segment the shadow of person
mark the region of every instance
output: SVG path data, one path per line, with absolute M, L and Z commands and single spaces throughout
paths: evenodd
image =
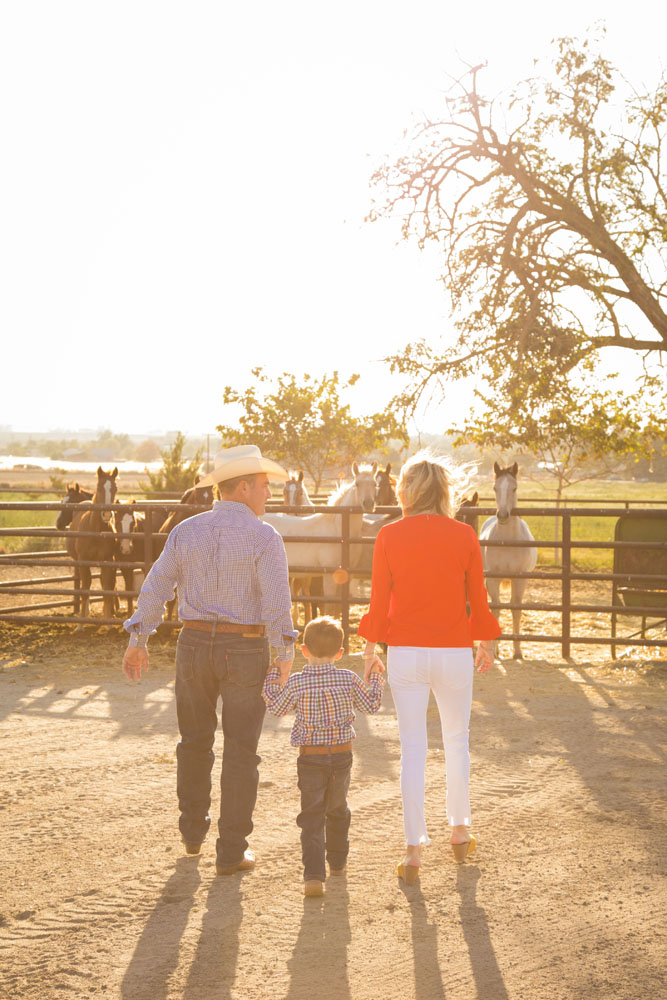
M 456 887 L 461 899 L 459 910 L 464 938 L 469 951 L 470 961 L 478 997 L 492 997 L 496 1000 L 507 1000 L 508 996 L 491 940 L 486 911 L 477 904 L 476 897 L 477 886 L 480 876 L 480 870 L 473 865 L 467 864 L 458 867 Z
M 347 974 L 347 950 L 351 937 L 349 918 L 349 899 L 345 877 L 334 877 L 327 881 L 325 896 L 320 898 L 304 898 L 301 922 L 298 935 L 292 955 L 288 962 L 290 977 L 289 989 L 285 1000 L 311 1000 L 320 993 L 335 988 L 336 1000 L 351 1000 L 352 996 Z
M 415 1000 L 445 1000 L 445 991 L 439 964 L 438 953 L 437 925 L 429 921 L 425 899 L 418 884 L 408 886 L 402 881 L 398 884 L 410 907 L 411 923 L 411 934 L 414 968 L 415 990 Z
M 141 934 L 121 984 L 121 997 L 125 1000 L 159 1000 L 168 996 L 170 977 L 178 965 L 180 944 L 201 879 L 197 859 L 183 857 L 176 861 L 175 870 L 168 880 Z
M 242 875 L 236 874 L 230 876 L 214 877 L 208 893 L 205 911 L 194 957 L 190 967 L 183 995 L 183 1000 L 199 1000 L 206 996 L 220 1000 L 230 1000 L 237 974 L 239 947 L 239 934 L 243 918 L 242 891 Z

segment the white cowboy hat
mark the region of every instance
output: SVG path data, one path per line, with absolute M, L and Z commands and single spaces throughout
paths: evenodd
M 260 449 L 253 445 L 242 445 L 218 452 L 214 459 L 214 470 L 197 483 L 197 488 L 209 486 L 240 476 L 266 473 L 272 478 L 287 480 L 290 476 L 282 467 L 275 462 L 261 455 Z

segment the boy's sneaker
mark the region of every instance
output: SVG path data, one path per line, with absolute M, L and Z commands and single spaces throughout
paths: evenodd
M 329 871 L 330 876 L 342 876 L 346 874 L 346 865 L 339 869 L 335 869 L 330 866 Z
M 320 897 L 324 895 L 324 883 L 318 879 L 311 879 L 304 882 L 304 896 L 309 897 Z

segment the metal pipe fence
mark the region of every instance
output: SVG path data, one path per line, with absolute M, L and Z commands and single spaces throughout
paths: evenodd
M 666 612 L 652 599 L 656 593 L 667 605 L 667 541 L 606 541 L 573 538 L 572 519 L 587 518 L 617 519 L 629 514 L 626 502 L 613 507 L 519 507 L 513 512 L 522 517 L 550 516 L 560 519 L 560 539 L 537 539 L 533 542 L 480 542 L 481 546 L 535 547 L 561 553 L 560 566 L 539 566 L 532 572 L 515 575 L 531 580 L 560 582 L 559 602 L 525 601 L 520 605 L 509 603 L 491 606 L 494 611 L 520 608 L 524 611 L 558 614 L 561 629 L 554 632 L 504 632 L 500 639 L 559 644 L 564 658 L 569 658 L 572 644 L 603 644 L 613 646 L 667 647 Z M 142 531 L 143 557 L 139 560 L 97 562 L 71 559 L 66 550 L 0 553 L 0 600 L 6 597 L 54 597 L 54 601 L 0 607 L 0 621 L 23 623 L 48 621 L 95 625 L 121 625 L 121 619 L 60 613 L 62 608 L 73 607 L 75 596 L 89 595 L 94 603 L 111 594 L 118 598 L 134 597 L 134 592 L 125 590 L 103 591 L 96 587 L 84 592 L 56 585 L 73 583 L 73 574 L 12 580 L 2 579 L 3 567 L 75 568 L 84 566 L 138 569 L 147 574 L 152 564 L 156 540 L 167 535 L 152 530 L 158 514 L 164 517 L 178 507 L 189 516 L 209 508 L 196 505 L 182 505 L 169 500 L 135 502 L 131 509 L 146 513 Z M 347 642 L 350 632 L 350 607 L 367 605 L 368 597 L 351 594 L 351 580 L 363 575 L 352 563 L 351 546 L 374 545 L 374 538 L 351 536 L 350 519 L 359 509 L 316 504 L 307 513 L 326 513 L 336 518 L 340 529 L 326 536 L 291 536 L 290 543 L 311 542 L 340 544 L 340 563 L 336 566 L 290 565 L 290 574 L 318 576 L 335 573 L 340 582 L 336 596 L 292 596 L 294 600 L 338 606 Z M 583 550 L 598 550 L 643 552 L 659 571 L 619 572 L 586 571 L 576 566 L 576 555 Z M 573 614 L 598 613 L 612 617 L 642 618 L 642 634 L 618 637 L 613 634 L 594 635 L 573 629 Z M 581 583 L 610 584 L 614 592 L 619 585 L 632 585 L 647 596 L 646 602 L 624 607 L 613 599 L 606 603 L 575 600 L 572 585 Z M 0 546 L 2 538 L 49 539 L 95 536 L 99 533 L 56 528 L 47 525 L 28 527 L 0 527 Z M 3 511 L 60 512 L 65 508 L 77 509 L 78 505 L 42 501 L 0 502 L 0 515 Z M 667 508 L 646 507 L 634 512 L 667 526 Z M 658 638 L 647 638 L 644 618 L 658 619 L 650 628 L 662 629 Z M 87 510 L 126 510 L 127 504 L 87 505 Z M 303 514 L 303 508 L 292 508 L 279 503 L 271 505 L 272 511 Z M 474 507 L 476 515 L 492 515 L 495 507 Z M 396 514 L 396 507 L 377 508 L 380 514 Z M 180 627 L 179 621 L 165 622 L 166 629 Z M 138 535 L 117 533 L 114 537 L 136 539 Z M 37 612 L 56 611 L 57 615 L 36 615 Z M 487 574 L 501 579 L 504 574 Z

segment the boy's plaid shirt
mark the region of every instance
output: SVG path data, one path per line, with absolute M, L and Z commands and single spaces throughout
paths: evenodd
M 296 719 L 291 735 L 291 745 L 333 745 L 347 743 L 356 737 L 352 724 L 355 717 L 354 707 L 368 714 L 377 713 L 381 703 L 384 681 L 380 674 L 374 673 L 370 675 L 370 688 L 365 685 L 353 671 L 336 667 L 333 663 L 306 665 L 301 672 L 290 676 L 285 685 L 281 688 L 279 667 L 272 667 L 265 680 L 263 696 L 269 710 L 273 715 L 282 716 L 296 709 Z

